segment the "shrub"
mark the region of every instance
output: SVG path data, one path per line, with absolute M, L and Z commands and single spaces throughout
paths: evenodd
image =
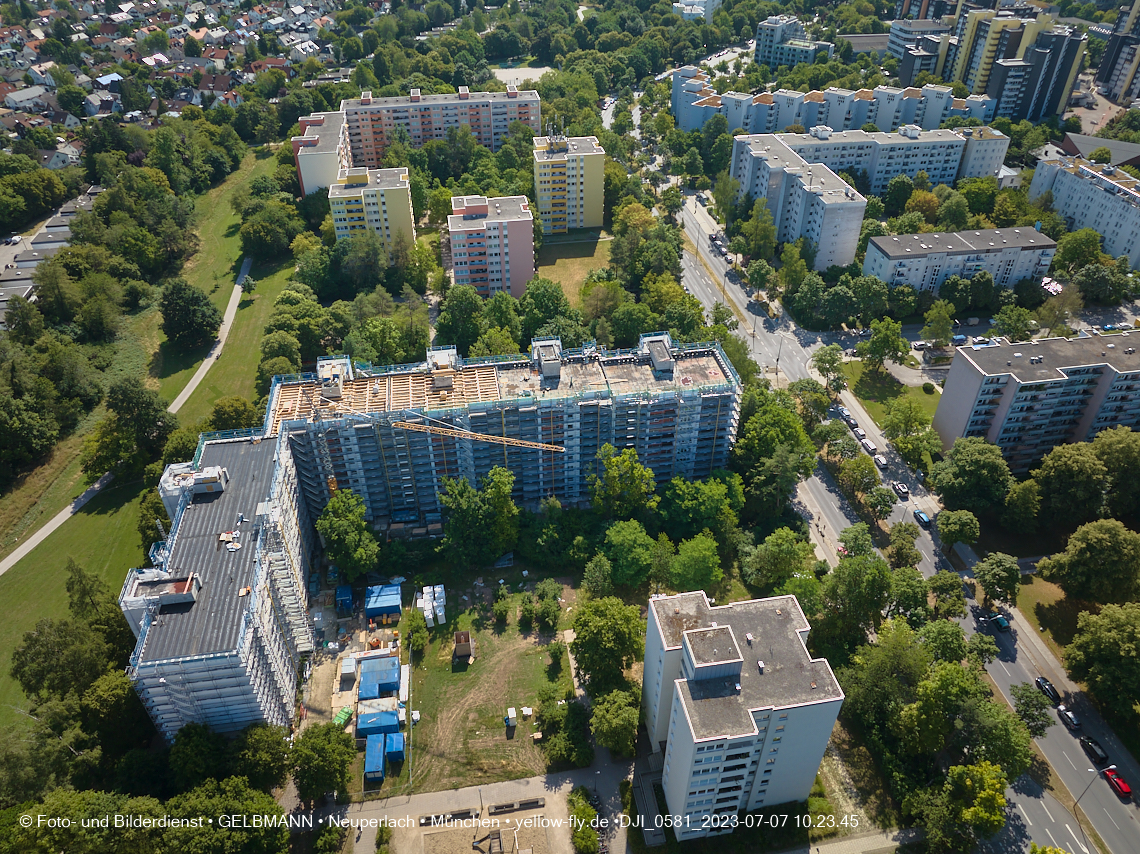
M 577 854 L 597 854 L 600 848 L 598 834 L 594 826 L 597 819 L 597 813 L 589 802 L 589 790 L 583 786 L 577 786 L 568 797 L 568 812 L 573 820 L 572 843 Z
M 509 600 L 504 598 L 498 598 L 493 605 L 493 613 L 496 623 L 503 625 L 507 624 L 510 608 Z
M 535 619 L 535 604 L 533 596 L 528 593 L 523 596 L 521 604 L 518 622 L 521 629 L 528 630 L 532 627 Z
M 935 387 L 933 383 L 929 382 L 924 382 L 922 388 L 925 394 L 933 394 L 935 391 Z

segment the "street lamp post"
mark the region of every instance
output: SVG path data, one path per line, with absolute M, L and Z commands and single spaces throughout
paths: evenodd
M 1086 769 L 1094 775 L 1091 779 L 1075 802 L 1074 807 L 1074 816 L 1082 830 L 1082 836 L 1085 843 L 1085 851 L 1088 851 L 1087 845 L 1088 839 L 1084 826 L 1079 817 L 1078 810 L 1080 801 L 1096 779 L 1098 775 L 1097 771 L 1093 768 Z M 1116 764 L 1108 765 L 1106 770 L 1116 770 Z

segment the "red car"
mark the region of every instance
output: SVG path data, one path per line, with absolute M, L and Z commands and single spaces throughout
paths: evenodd
M 1130 797 L 1132 793 L 1131 786 L 1123 779 L 1115 768 L 1111 767 L 1104 769 L 1103 773 L 1110 786 L 1119 797 L 1126 799 Z

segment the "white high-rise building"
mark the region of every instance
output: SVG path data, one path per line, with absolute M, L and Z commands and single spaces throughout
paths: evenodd
M 721 0 L 682 0 L 682 2 L 674 2 L 672 6 L 673 13 L 678 15 L 685 20 L 694 20 L 699 19 L 711 22 L 715 11 L 722 6 Z
M 662 782 L 669 814 L 683 818 L 676 837 L 682 840 L 733 832 L 732 823 L 717 824 L 716 817 L 807 799 L 845 696 L 826 659 L 812 659 L 805 644 L 810 627 L 794 595 L 712 606 L 702 591 L 650 600 L 642 695 L 647 729 L 654 752 L 665 751 Z

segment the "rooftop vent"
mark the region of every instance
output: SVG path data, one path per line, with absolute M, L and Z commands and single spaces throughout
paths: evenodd
M 763 675 L 765 668 L 765 662 L 762 660 L 758 660 L 757 665 L 758 663 L 758 668 L 759 674 Z
M 746 633 L 745 637 L 747 642 L 750 647 L 754 639 L 753 635 L 750 633 Z
M 715 621 L 714 620 L 711 624 L 711 627 L 715 628 L 718 627 L 718 623 Z

